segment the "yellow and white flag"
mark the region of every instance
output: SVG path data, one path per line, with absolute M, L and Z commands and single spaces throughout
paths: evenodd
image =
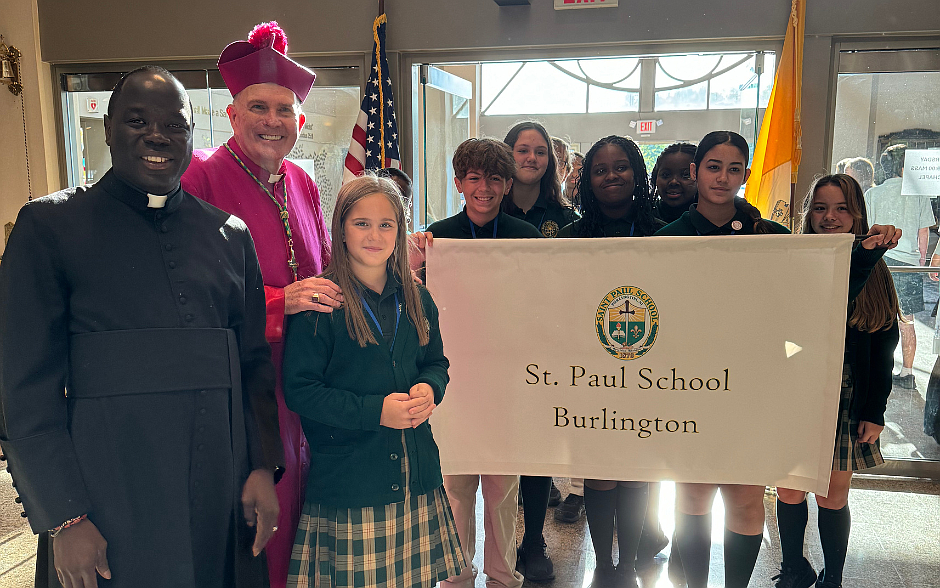
M 751 166 L 751 176 L 747 183 L 745 196 L 748 201 L 760 209 L 763 217 L 790 227 L 791 186 L 796 183 L 801 156 L 801 98 L 805 0 L 793 0 L 782 53 L 778 62 L 772 93 L 765 112 Z

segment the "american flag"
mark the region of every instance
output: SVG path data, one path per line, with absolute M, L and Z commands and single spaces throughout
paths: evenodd
M 394 106 L 392 87 L 385 47 L 387 15 L 383 14 L 376 18 L 373 25 L 374 49 L 372 59 L 372 70 L 365 92 L 344 165 L 344 183 L 358 176 L 365 170 L 374 170 L 389 167 L 401 168 L 398 140 L 398 129 Z

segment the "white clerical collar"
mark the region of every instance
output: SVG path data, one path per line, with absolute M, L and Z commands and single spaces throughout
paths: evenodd
M 270 174 L 268 182 L 275 185 L 278 182 L 283 178 L 284 174 Z
M 162 208 L 165 206 L 168 196 L 166 195 L 159 195 L 147 194 L 148 198 L 147 208 Z

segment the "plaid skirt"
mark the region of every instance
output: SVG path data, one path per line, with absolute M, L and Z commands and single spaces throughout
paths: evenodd
M 854 380 L 850 363 L 844 363 L 839 411 L 840 416 L 835 444 L 835 448 L 833 460 L 833 471 L 857 471 L 877 466 L 884 462 L 880 449 L 880 441 L 873 444 L 858 442 L 858 431 L 859 421 L 851 419 L 850 412 L 854 387 Z
M 429 588 L 449 577 L 456 576 L 467 566 L 460 545 L 450 505 L 442 486 L 424 495 L 412 495 L 408 488 L 409 466 L 406 450 L 402 455 L 402 485 L 405 490 L 405 501 L 379 507 L 339 508 L 305 502 L 292 552 L 287 582 L 287 586 L 302 588 Z

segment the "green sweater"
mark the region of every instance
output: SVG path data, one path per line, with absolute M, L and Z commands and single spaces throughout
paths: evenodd
M 390 278 L 381 296 L 368 295 L 381 323 L 394 324 L 394 296 L 396 291 L 402 307 L 397 335 L 392 350 L 367 313 L 366 317 L 379 344 L 362 348 L 347 332 L 343 308 L 327 313 L 309 311 L 291 317 L 288 326 L 283 367 L 284 395 L 288 408 L 298 413 L 312 453 L 306 495 L 306 501 L 341 508 L 375 507 L 404 500 L 400 457 L 407 451 L 411 471 L 409 484 L 412 495 L 426 494 L 442 485 L 439 453 L 428 421 L 413 429 L 398 430 L 380 426 L 380 419 L 385 396 L 393 392 L 407 392 L 415 383 L 426 382 L 434 390 L 435 402 L 440 404 L 447 384 L 449 362 L 445 356 L 438 323 L 438 310 L 427 290 L 418 286 L 429 330 L 430 344 L 421 348 L 416 330 L 406 315 L 401 287 L 396 280 Z

